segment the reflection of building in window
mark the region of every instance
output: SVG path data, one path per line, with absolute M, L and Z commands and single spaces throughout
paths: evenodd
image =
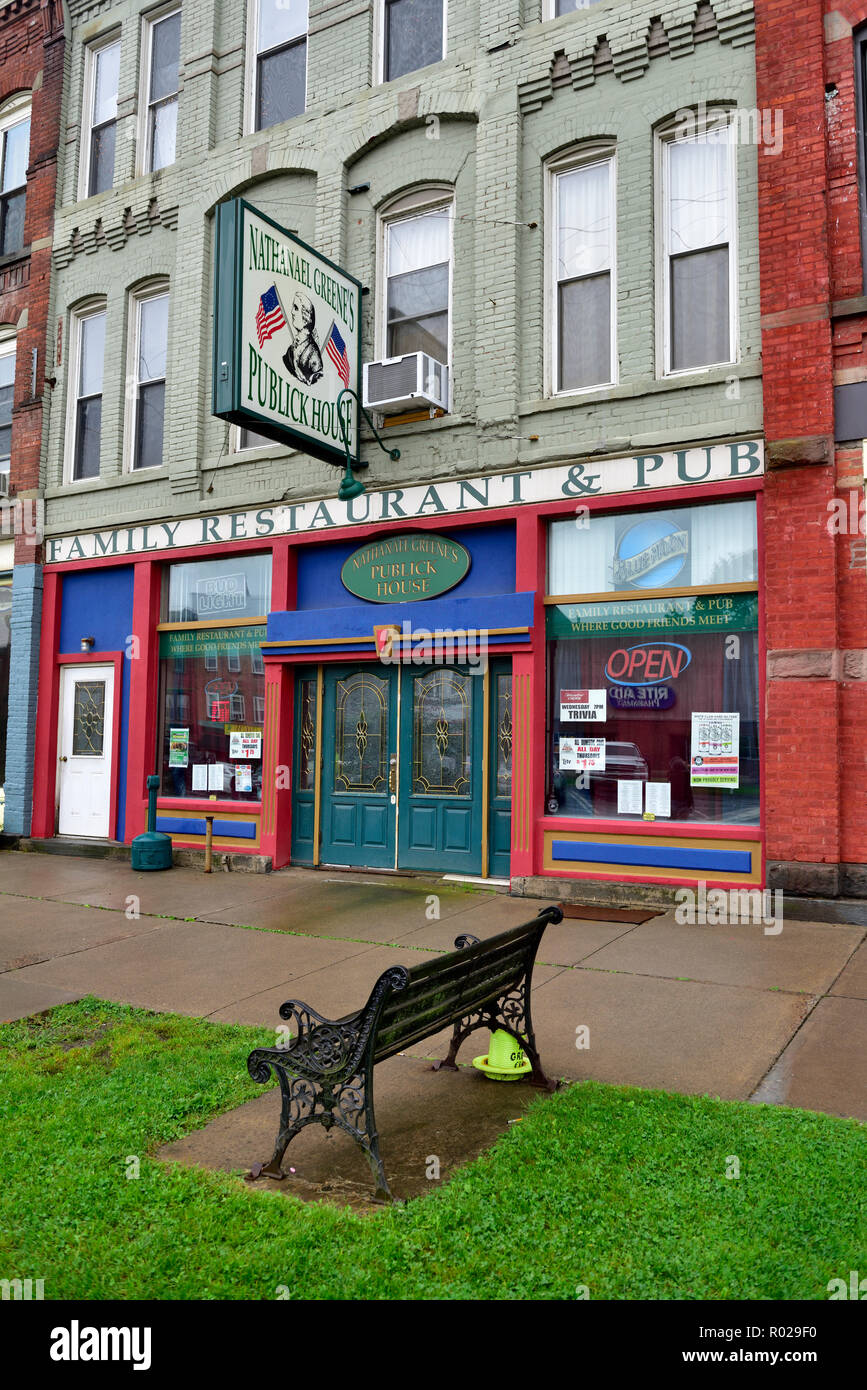
M 240 672 L 241 668 L 240 651 L 236 648 L 230 648 L 227 653 L 227 667 L 230 672 Z
M 264 724 L 265 712 L 265 701 L 263 696 L 253 696 L 254 706 L 254 722 L 261 725 Z
M 246 702 L 244 696 L 236 694 L 230 695 L 230 716 L 233 721 L 239 721 L 246 719 Z
M 207 653 L 204 659 L 205 669 L 209 671 L 218 671 L 218 657 L 216 653 Z
M 251 655 L 251 668 L 254 673 L 259 674 L 264 674 L 264 658 L 261 650 L 256 649 Z
M 643 811 L 669 804 L 671 821 L 753 825 L 759 822 L 759 665 L 756 512 L 753 500 L 644 511 L 594 514 L 586 528 L 577 529 L 573 522 L 553 522 L 549 528 L 549 564 L 546 626 L 549 676 L 547 814 L 580 819 L 641 818 Z M 693 715 L 738 715 L 737 786 L 714 786 L 691 772 Z M 587 704 L 590 691 L 605 692 L 605 720 L 569 717 L 570 706 Z M 604 761 L 582 770 L 575 741 L 604 740 Z M 626 792 L 631 792 L 634 809 L 626 810 Z

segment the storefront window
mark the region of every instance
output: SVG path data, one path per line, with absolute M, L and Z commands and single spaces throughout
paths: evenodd
M 641 514 L 607 515 L 588 527 L 559 522 L 550 527 L 549 586 L 560 586 L 546 601 L 549 675 L 547 813 L 554 816 L 634 821 L 649 817 L 691 822 L 757 824 L 759 820 L 758 610 L 754 503 L 738 502 Z
M 270 606 L 270 556 L 257 556 L 176 565 L 169 568 L 166 581 L 166 620 L 160 630 L 161 792 L 163 796 L 258 802 L 262 794 L 262 754 L 264 738 L 265 680 L 261 646 L 266 637 L 266 624 L 244 621 L 251 617 L 264 617 Z
M 197 623 L 212 621 L 217 624 L 232 619 L 263 617 L 270 611 L 271 556 L 240 556 L 229 560 L 206 561 L 172 565 L 168 571 L 168 600 L 165 621 L 169 623 Z

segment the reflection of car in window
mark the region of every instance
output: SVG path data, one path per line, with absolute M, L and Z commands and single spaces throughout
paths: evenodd
M 586 772 L 584 786 L 575 786 L 581 775 L 577 773 L 560 771 L 556 764 L 553 770 L 553 796 L 559 804 L 559 810 L 581 815 L 592 814 L 596 800 L 612 801 L 616 808 L 617 780 L 636 780 L 647 782 L 649 778 L 649 765 L 634 742 L 606 741 L 606 770 Z M 555 744 L 555 753 L 560 752 Z

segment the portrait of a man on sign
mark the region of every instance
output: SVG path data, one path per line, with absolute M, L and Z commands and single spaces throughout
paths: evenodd
M 323 359 L 315 335 L 315 310 L 310 298 L 298 290 L 293 297 L 288 326 L 292 336 L 292 340 L 282 359 L 289 373 L 304 384 L 313 384 L 323 376 Z

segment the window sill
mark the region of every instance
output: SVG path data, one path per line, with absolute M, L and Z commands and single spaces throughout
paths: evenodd
M 559 816 L 547 814 L 539 818 L 542 830 L 605 834 L 616 832 L 639 830 L 652 835 L 673 834 L 686 838 L 690 836 L 697 838 L 762 839 L 763 831 L 761 825 L 744 823 L 695 821 L 680 821 L 659 816 L 653 821 L 645 821 L 641 816 L 616 818 L 583 818 L 572 816 Z
M 714 367 L 662 378 L 647 377 L 580 393 L 566 393 L 520 402 L 518 416 L 575 408 L 620 399 L 630 399 L 670 391 L 727 384 L 733 379 L 743 380 L 762 376 L 761 360 L 748 359 L 740 363 Z
M 425 418 L 413 421 L 405 421 L 390 425 L 384 423 L 381 432 L 386 440 L 401 437 L 406 434 L 411 435 L 421 434 L 427 431 L 471 426 L 475 423 L 472 417 L 457 415 L 453 413 L 446 413 L 432 419 L 425 414 Z M 362 439 L 368 441 L 374 437 L 366 428 L 362 430 Z M 402 417 L 396 417 L 398 421 Z
M 62 498 L 81 490 L 101 491 L 131 484 L 139 484 L 145 480 L 166 480 L 169 476 L 168 466 L 164 464 L 157 468 L 139 470 L 133 473 L 123 473 L 110 478 L 97 478 L 65 481 L 62 485 L 46 488 L 44 495 L 46 499 Z

